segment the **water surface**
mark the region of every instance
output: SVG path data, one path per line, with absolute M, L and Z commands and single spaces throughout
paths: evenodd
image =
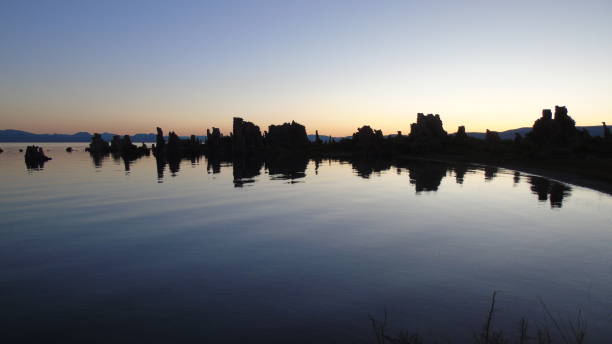
M 315 161 L 301 158 L 224 162 L 204 159 L 159 165 L 153 156 L 129 162 L 114 158 L 92 159 L 82 145 L 68 144 L 41 144 L 53 159 L 37 169 L 27 169 L 19 149 L 26 144 L 0 144 L 5 151 L 0 156 L 0 321 L 5 342 L 175 342 L 363 342 L 370 338 L 368 314 L 381 317 L 386 308 L 395 329 L 406 328 L 437 339 L 471 338 L 471 331 L 481 326 L 492 291 L 499 290 L 497 319 L 499 325 L 511 332 L 522 315 L 536 325 L 549 323 L 538 298 L 542 299 L 555 316 L 565 319 L 580 312 L 593 343 L 612 337 L 612 197 L 592 190 L 498 168 L 413 161 L 397 163 L 383 160 Z M 69 145 L 78 151 L 64 152 Z

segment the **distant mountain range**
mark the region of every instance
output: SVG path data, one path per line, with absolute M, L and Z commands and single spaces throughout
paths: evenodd
M 90 142 L 92 134 L 87 132 L 80 132 L 73 134 L 36 134 L 18 130 L 6 129 L 8 130 L 0 130 L 0 142 L 58 142 Z M 514 139 L 515 133 L 524 135 L 531 131 L 531 127 L 522 127 L 524 128 L 513 129 L 499 132 L 501 139 Z M 150 133 L 148 134 L 138 134 L 130 136 L 133 143 L 147 142 L 148 143 L 156 141 L 156 134 Z M 591 136 L 603 136 L 603 128 L 600 124 L 599 126 L 576 126 L 580 130 L 585 129 L 589 132 Z M 467 132 L 469 136 L 480 139 L 484 139 L 486 133 L 478 132 Z M 111 133 L 102 133 L 102 138 L 109 142 L 115 134 Z M 320 139 L 325 142 L 329 141 L 330 136 L 320 135 Z M 309 141 L 314 141 L 316 136 L 314 135 L 308 135 Z M 206 136 L 196 136 L 202 141 L 206 140 Z M 336 141 L 348 137 L 333 137 Z M 187 139 L 188 137 L 182 135 L 181 139 Z
M 90 142 L 93 134 L 86 132 L 80 132 L 73 134 L 36 134 L 18 130 L 10 130 L 0 130 L 0 142 Z M 130 136 L 133 143 L 147 142 L 148 143 L 156 141 L 156 134 L 151 133 L 147 134 L 138 134 Z M 111 133 L 102 133 L 101 135 L 104 140 L 111 141 L 114 135 L 118 135 Z M 205 140 L 205 136 L 197 136 L 201 140 Z M 189 137 L 180 137 L 183 139 L 187 139 Z

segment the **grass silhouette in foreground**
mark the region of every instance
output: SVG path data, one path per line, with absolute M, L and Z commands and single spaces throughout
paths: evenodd
M 531 343 L 546 344 L 556 343 L 567 344 L 581 344 L 586 343 L 586 325 L 581 319 L 580 311 L 575 321 L 568 319 L 567 323 L 562 322 L 553 316 L 541 298 L 539 301 L 547 317 L 552 323 L 552 329 L 547 326 L 536 327 L 535 330 L 531 330 L 528 322 L 525 318 L 521 318 L 519 322 L 517 332 L 512 334 L 506 334 L 501 330 L 495 328 L 494 324 L 497 290 L 492 295 L 489 309 L 480 330 L 473 333 L 473 338 L 472 343 L 477 344 L 510 344 L 514 343 L 521 344 Z M 388 316 L 385 310 L 384 317 L 381 322 L 372 316 L 369 317 L 374 335 L 374 342 L 378 344 L 422 344 L 429 342 L 417 333 L 412 333 L 406 330 L 402 330 L 396 334 L 390 334 L 388 328 Z M 432 341 L 428 343 L 439 343 L 438 341 Z

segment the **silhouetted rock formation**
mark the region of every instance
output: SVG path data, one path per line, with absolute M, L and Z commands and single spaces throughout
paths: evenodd
M 494 131 L 491 131 L 487 129 L 486 131 L 485 140 L 488 143 L 498 143 L 502 140 L 501 139 L 498 132 Z
M 219 129 L 213 127 L 212 132 L 207 128 L 207 137 L 205 145 L 207 154 L 209 155 L 209 157 L 214 155 L 216 159 L 224 158 L 230 160 L 231 160 L 232 150 L 232 138 L 228 136 L 223 136 Z
M 263 138 L 261 134 L 260 128 L 251 122 L 245 121 L 241 118 L 235 116 L 233 119 L 233 127 L 232 140 L 233 152 L 236 154 L 249 154 L 254 152 L 263 147 Z
M 589 158 L 591 171 L 603 166 L 608 162 L 599 163 L 598 159 L 612 158 L 612 134 L 603 122 L 603 138 L 579 132 L 565 107 L 556 106 L 553 114 L 552 110 L 543 110 L 541 118 L 535 121 L 531 132 L 523 138 L 517 131 L 513 142 L 505 133 L 502 141 L 499 133 L 487 130 L 485 136 L 468 135 L 464 126 L 459 126 L 455 135 L 449 136 L 445 130 L 440 115 L 418 113 L 416 123 L 411 124 L 410 135 L 406 136 L 400 131 L 385 138 L 381 130 L 375 130 L 367 125 L 357 129 L 351 138 L 342 138 L 337 142 L 330 136 L 327 145 L 316 130 L 313 145 L 309 141 L 306 128 L 294 121 L 280 125 L 271 125 L 263 136 L 259 127 L 238 117 L 233 118 L 233 133 L 224 137 L 218 128 L 207 130 L 205 144 L 193 134 L 189 139 L 181 139 L 175 132 L 170 132 L 166 141 L 161 128 L 157 128 L 156 144 L 152 147 L 160 166 L 170 165 L 170 169 L 174 174 L 179 170 L 181 159 L 187 158 L 195 165 L 202 154 L 206 154 L 209 162 L 209 171 L 218 172 L 220 168 L 220 161 L 236 161 L 237 179 L 242 179 L 245 163 L 240 160 L 254 156 L 268 161 L 274 169 L 273 156 L 286 158 L 297 153 L 306 157 L 327 158 L 339 158 L 363 156 L 385 157 L 433 154 L 437 158 L 444 158 L 490 163 L 519 160 L 525 161 L 582 159 Z M 150 152 L 146 144 L 138 147 L 132 143 L 129 136 L 114 136 L 111 143 L 105 142 L 99 134 L 94 134 L 87 150 L 93 154 L 102 155 L 112 152 L 117 162 L 122 157 L 128 165 L 130 161 Z M 358 170 L 361 176 L 368 176 L 378 170 L 359 165 Z M 465 171 L 457 170 L 456 174 L 457 182 L 462 183 Z M 496 173 L 488 168 L 484 175 L 490 180 Z M 433 187 L 418 186 L 419 190 L 435 189 Z M 101 159 L 93 161 L 98 166 Z
M 66 152 L 70 152 L 69 153 L 73 151 L 73 148 L 71 147 L 67 147 L 66 150 Z
M 160 155 L 165 154 L 165 148 L 166 150 L 165 144 L 165 140 L 164 138 L 162 129 L 158 126 L 156 129 L 157 134 L 156 135 L 156 144 L 154 147 L 154 153 L 156 156 Z
M 95 133 L 92 137 L 89 146 L 86 150 L 92 154 L 96 154 L 101 155 L 109 154 L 111 151 L 110 147 L 108 142 L 104 141 L 99 133 Z
M 180 139 L 176 133 L 171 131 L 168 135 L 168 140 L 166 146 L 166 154 L 168 155 L 177 156 L 181 154 L 181 141 Z
M 169 131 L 167 143 L 164 139 L 162 128 L 157 128 L 156 144 L 152 148 L 153 151 L 156 158 L 161 159 L 180 159 L 185 157 L 195 161 L 204 153 L 205 144 L 202 144 L 197 136 L 191 135 L 189 139 L 181 139 L 175 132 Z
M 323 143 L 319 136 L 318 130 L 316 130 L 315 133 L 315 144 L 320 145 Z
M 562 106 L 555 106 L 555 110 L 554 119 L 552 116 L 552 112 L 549 108 L 542 111 L 542 117 L 535 121 L 529 136 L 533 141 L 541 145 L 546 144 L 567 144 L 571 138 L 577 135 L 578 131 L 575 126 L 575 122 L 568 114 L 566 107 Z
M 220 149 L 221 145 L 221 141 L 222 135 L 219 128 L 212 127 L 212 133 L 209 128 L 208 130 L 207 128 L 207 135 L 206 144 L 208 148 L 208 150 L 212 152 L 217 151 Z
M 535 176 L 530 176 L 528 181 L 531 185 L 531 190 L 533 193 L 538 195 L 538 200 L 544 202 L 548 200 L 550 195 L 550 202 L 551 208 L 558 208 L 562 207 L 563 199 L 570 195 L 571 191 L 570 187 L 564 184 L 560 183 L 544 178 Z
M 119 135 L 114 135 L 112 139 L 110 144 L 110 148 L 111 152 L 116 153 L 120 153 L 122 144 L 121 139 Z
M 549 109 L 543 109 L 542 112 L 542 117 L 535 121 L 532 128 L 531 137 L 535 142 L 539 143 L 543 143 L 549 140 L 551 140 L 555 132 L 555 126 L 554 122 L 552 118 L 552 111 Z
M 443 125 L 439 115 L 437 114 L 435 115 L 429 114 L 426 116 L 422 113 L 417 113 L 417 122 L 412 124 L 411 125 L 411 131 L 410 136 L 415 139 L 422 138 L 443 138 L 447 137 L 447 132 L 443 129 Z
M 46 156 L 42 148 L 34 145 L 32 146 L 28 146 L 24 156 L 27 169 L 38 169 L 43 167 L 45 162 L 52 159 Z
M 185 155 L 189 156 L 192 161 L 195 159 L 197 160 L 201 154 L 203 150 L 203 147 L 200 141 L 195 135 L 191 135 L 189 139 L 190 140 L 182 140 L 183 146 L 183 155 Z
M 411 123 L 411 131 L 409 137 L 410 153 L 421 153 L 442 151 L 448 142 L 448 137 L 447 132 L 443 129 L 443 125 L 439 115 L 428 114 L 426 117 L 423 113 L 418 113 L 416 123 Z M 461 139 L 457 140 L 454 143 L 461 142 Z
M 459 126 L 456 134 L 455 135 L 455 140 L 461 140 L 463 141 L 468 139 L 467 132 L 466 134 L 465 126 Z
M 0 153 L 3 153 L 3 149 L 0 148 Z
M 360 149 L 368 151 L 375 150 L 379 150 L 382 146 L 384 138 L 381 130 L 376 130 L 372 129 L 368 124 L 357 129 L 357 132 L 353 134 L 352 138 L 355 146 Z
M 281 125 L 270 125 L 265 139 L 266 145 L 271 148 L 275 149 L 296 150 L 300 150 L 304 149 L 308 146 L 309 142 L 305 127 L 297 122 L 293 121 L 290 123 L 285 123 Z
M 568 115 L 568 109 L 564 106 L 555 106 L 554 121 L 556 122 L 559 129 L 559 135 L 562 140 L 566 140 L 571 137 L 575 136 L 578 132 L 575 125 L 575 121 Z
M 122 139 L 119 135 L 114 135 L 110 145 L 110 152 L 125 159 L 133 160 L 143 156 L 149 154 L 149 149 L 144 143 L 139 147 L 133 144 L 129 135 L 124 135 Z

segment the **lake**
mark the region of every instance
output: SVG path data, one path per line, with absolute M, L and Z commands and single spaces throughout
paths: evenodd
M 178 342 L 365 343 L 373 337 L 368 315 L 382 319 L 386 310 L 392 331 L 406 329 L 437 340 L 469 341 L 486 316 L 493 291 L 498 291 L 495 324 L 508 332 L 514 332 L 521 317 L 529 319 L 532 327 L 552 324 L 542 304 L 562 322 L 579 317 L 587 324 L 589 342 L 603 342 L 612 335 L 612 198 L 608 194 L 506 169 L 438 162 L 358 159 L 313 161 L 297 157 L 260 161 L 223 162 L 203 159 L 160 166 L 152 156 L 128 162 L 110 157 L 96 160 L 84 151 L 85 144 L 40 144 L 53 159 L 39 168 L 27 169 L 20 149 L 27 144 L 2 143 L 0 158 L 0 325 L 4 343 L 33 342 L 89 343 L 100 342 Z M 67 145 L 76 149 L 72 154 L 65 151 Z

